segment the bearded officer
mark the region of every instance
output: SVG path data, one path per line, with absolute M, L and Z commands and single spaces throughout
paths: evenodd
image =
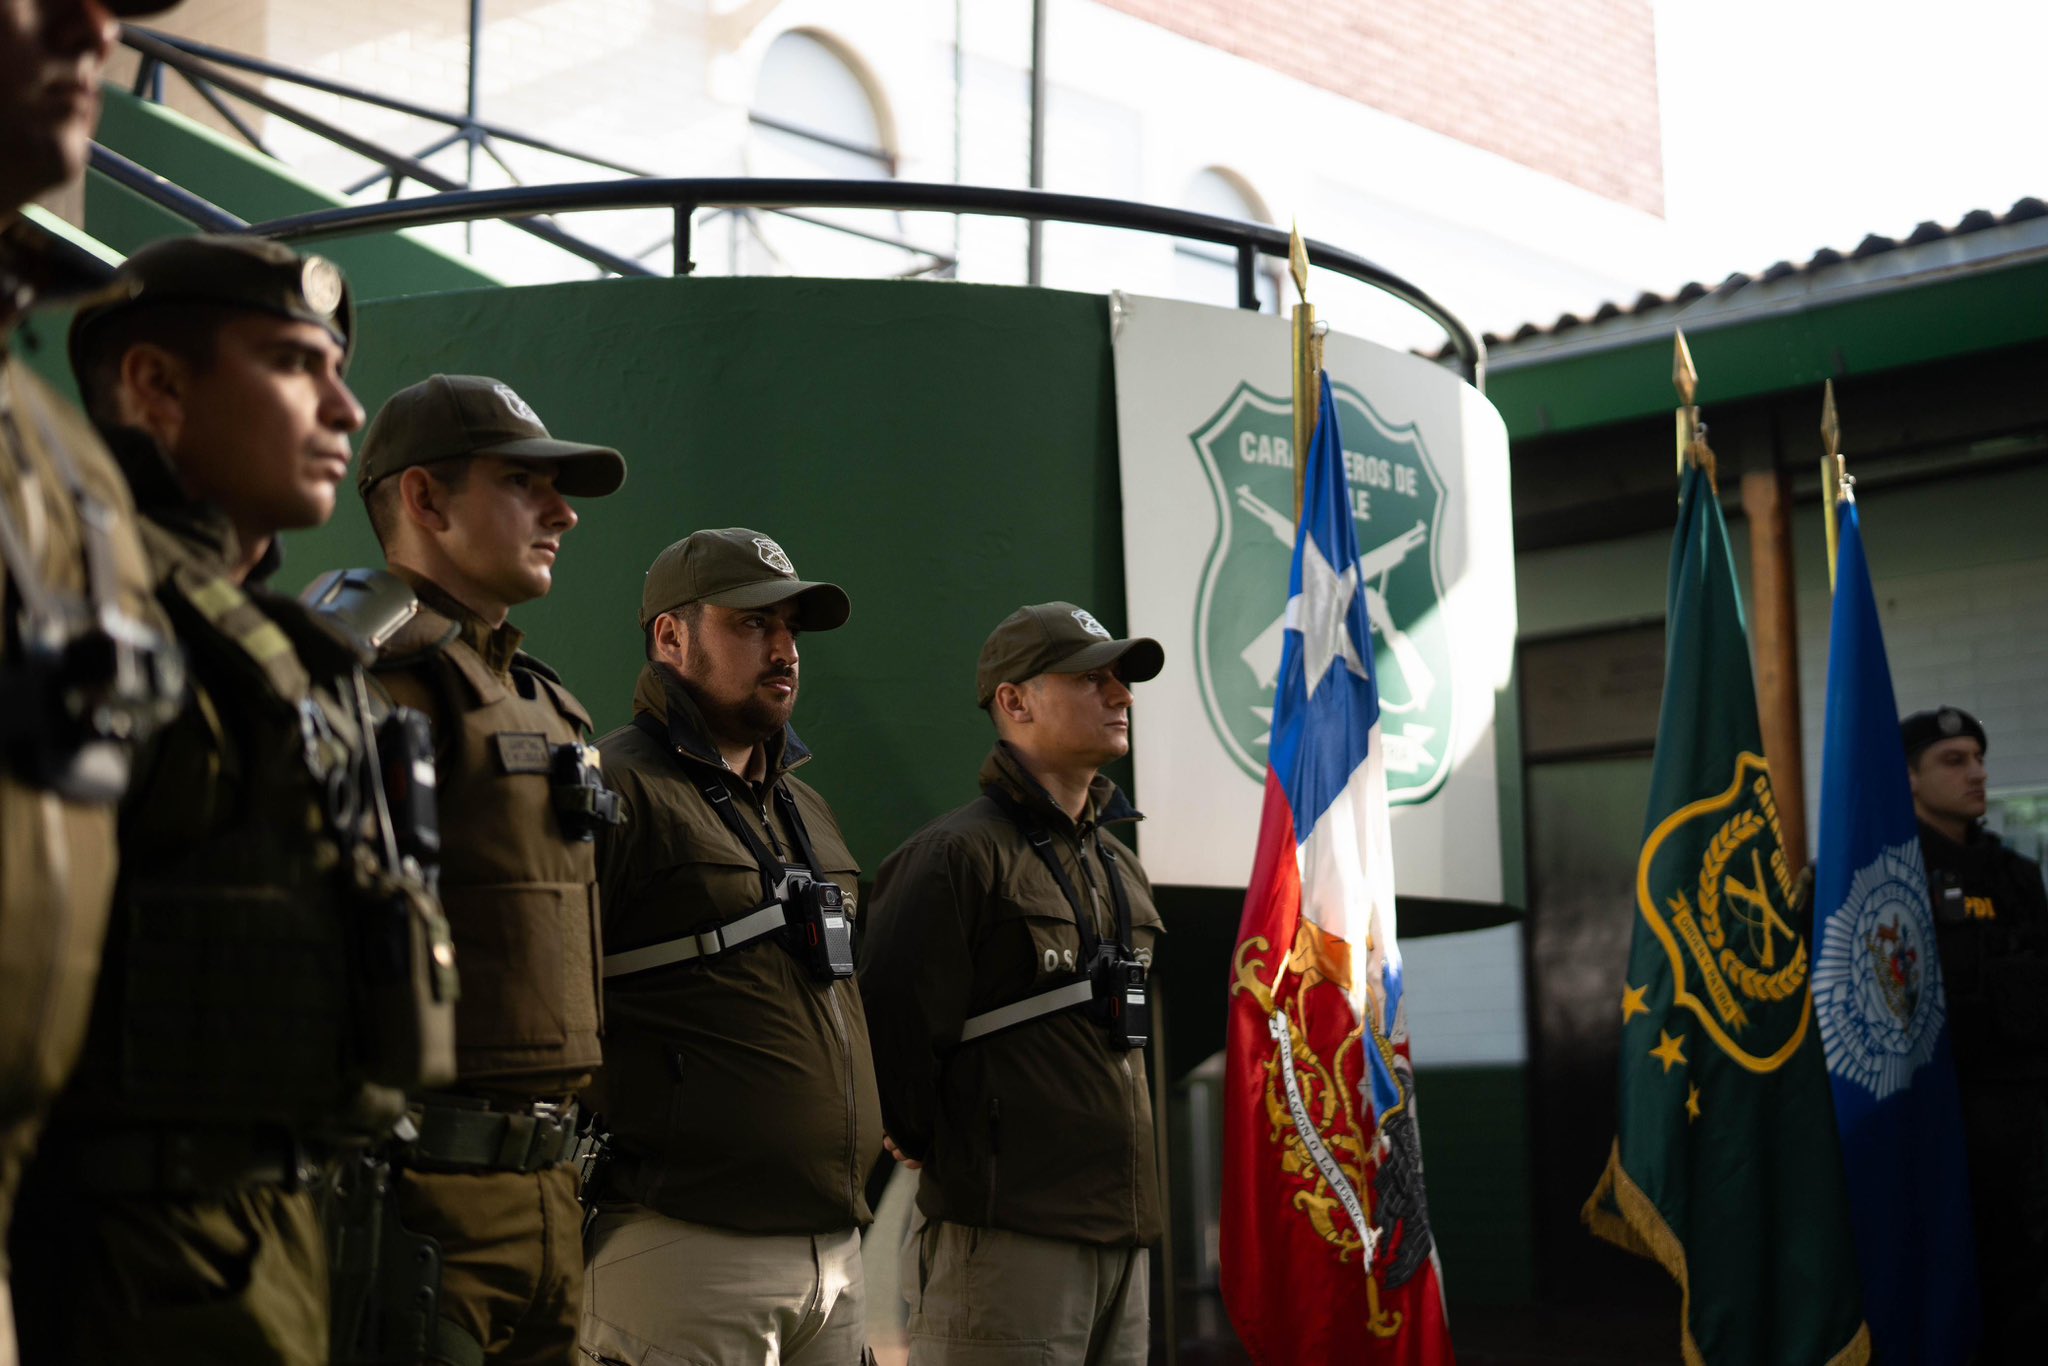
M 762 533 L 738 528 L 697 532 L 661 552 L 646 577 L 640 613 L 648 660 L 633 697 L 634 722 L 600 740 L 608 779 L 619 788 L 626 822 L 599 838 L 605 924 L 605 1086 L 615 1151 L 590 1230 L 582 1349 L 601 1360 L 850 1366 L 861 1357 L 864 1331 L 859 1229 L 871 1219 L 862 1184 L 881 1147 L 878 1103 L 849 939 L 858 869 L 823 798 L 792 774 L 811 757 L 789 724 L 799 691 L 798 635 L 841 627 L 851 608 L 840 587 L 800 579 L 782 547 Z
M 580 519 L 570 500 L 605 496 L 619 489 L 627 471 L 617 450 L 554 438 L 512 387 L 484 376 L 435 375 L 390 397 L 365 434 L 357 480 L 392 573 L 421 599 L 421 611 L 382 643 L 375 676 L 393 700 L 432 718 L 440 841 L 439 889 L 464 969 L 454 1088 L 413 1097 L 412 1138 L 396 1143 L 387 1215 L 398 1224 L 378 1239 L 388 1266 L 428 1240 L 438 1249 L 437 1313 L 420 1315 L 420 1286 L 385 1282 L 379 1299 L 338 1333 L 337 1361 L 570 1362 L 581 1308 L 582 1258 L 575 1169 L 568 1163 L 575 1134 L 575 1099 L 600 1063 L 595 834 L 616 819 L 616 800 L 601 782 L 586 711 L 549 667 L 524 652 L 509 609 L 548 594 L 565 537 Z M 378 590 L 352 573 L 329 585 L 335 599 Z
M 1955 707 L 1940 707 L 1903 717 L 1900 727 L 1932 899 L 1960 1087 L 1986 1326 L 1986 1362 L 2031 1361 L 2048 1335 L 2048 899 L 2039 865 L 2015 853 L 1985 828 L 1987 735 L 1977 718 Z
M 121 866 L 102 977 L 83 1059 L 31 1180 L 15 1247 L 32 1249 L 33 1292 L 22 1296 L 23 1357 L 30 1362 L 324 1363 L 327 1359 L 327 1269 L 313 1185 L 337 1152 L 387 1127 L 402 1111 L 402 1088 L 446 1073 L 452 1058 L 452 979 L 424 976 L 440 915 L 399 859 L 379 781 L 358 655 L 296 602 L 262 587 L 279 560 L 278 533 L 327 521 L 363 414 L 343 378 L 353 330 L 345 282 L 333 264 L 260 239 L 190 237 L 145 247 L 120 270 L 115 295 L 77 316 L 71 349 L 83 392 L 133 487 L 158 596 L 184 648 L 192 685 L 185 706 L 142 754 L 121 817 Z
M 15 329 L 38 299 L 56 297 L 70 283 L 21 218 L 31 199 L 82 175 L 116 19 L 170 9 L 169 1 L 16 0 L 0 7 L 0 421 L 0 695 L 8 699 L 0 712 L 0 1366 L 16 1361 L 4 1243 L 22 1170 L 34 1150 L 45 1109 L 69 1072 L 84 1036 L 114 875 L 114 803 L 126 781 L 129 749 L 175 693 L 175 656 L 162 637 L 128 492 L 91 427 L 18 360 Z
M 1006 1349 L 1049 1361 L 1143 1363 L 1148 1357 L 1148 1246 L 1160 1237 L 1159 1197 L 1143 1046 L 1147 1039 L 1147 977 L 1161 925 L 1146 876 L 1130 846 L 1114 834 L 1140 817 L 1101 767 L 1129 752 L 1130 686 L 1158 675 L 1164 654 L 1152 639 L 1117 639 L 1074 603 L 1050 602 L 1018 609 L 989 635 L 977 664 L 977 702 L 993 719 L 998 741 L 979 772 L 982 796 L 922 829 L 882 864 L 864 923 L 861 974 L 891 1150 L 920 1173 L 917 1205 L 924 1221 L 904 1259 L 912 1363 L 974 1363 Z

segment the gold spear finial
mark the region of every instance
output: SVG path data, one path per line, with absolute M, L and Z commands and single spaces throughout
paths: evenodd
M 1676 469 L 1681 478 L 1688 463 L 1705 467 L 1710 482 L 1717 482 L 1713 454 L 1706 444 L 1704 427 L 1699 420 L 1699 410 L 1695 404 L 1698 374 L 1682 331 L 1674 328 L 1673 382 L 1682 403 L 1676 411 Z
M 1823 412 L 1820 430 L 1824 440 L 1827 460 L 1832 464 L 1840 455 L 1840 427 L 1838 414 L 1831 378 L 1825 382 Z
M 1854 478 L 1847 472 L 1846 457 L 1841 448 L 1839 417 L 1831 380 L 1825 381 L 1823 414 L 1821 428 L 1825 449 L 1821 464 L 1824 524 L 1826 535 L 1830 588 L 1834 587 L 1839 549 L 1839 505 L 1854 502 Z
M 1289 265 L 1290 273 L 1296 285 L 1299 298 L 1305 303 L 1309 264 L 1304 241 L 1299 231 L 1298 220 L 1291 223 L 1289 254 Z

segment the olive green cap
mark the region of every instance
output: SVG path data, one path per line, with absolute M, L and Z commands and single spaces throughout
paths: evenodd
M 800 612 L 796 625 L 807 631 L 828 631 L 843 625 L 850 616 L 850 598 L 837 584 L 800 580 L 788 555 L 774 539 L 744 527 L 697 531 L 664 549 L 651 565 L 645 580 L 640 615 L 643 630 L 658 616 L 697 601 L 730 608 L 759 608 L 797 598 Z
M 1070 602 L 1057 601 L 1023 607 L 1004 619 L 984 642 L 977 666 L 977 706 L 987 709 L 1001 683 L 1019 684 L 1042 673 L 1072 674 L 1113 666 L 1119 679 L 1127 685 L 1157 677 L 1164 665 L 1164 649 L 1151 638 L 1116 639 L 1092 614 Z
M 178 305 L 227 308 L 268 314 L 323 327 L 343 349 L 345 366 L 353 348 L 354 306 L 345 276 L 337 265 L 320 255 L 302 255 L 284 244 L 253 236 L 199 235 L 161 240 L 139 249 L 118 269 L 110 287 L 80 309 L 70 329 L 70 355 L 74 371 L 81 374 L 86 341 L 93 330 L 108 320 L 147 307 Z
M 615 448 L 553 439 L 532 408 L 508 385 L 490 377 L 437 374 L 393 394 L 379 410 L 363 436 L 357 475 L 358 490 L 366 493 L 377 481 L 411 467 L 482 455 L 558 465 L 554 487 L 571 497 L 600 497 L 618 490 L 627 475 L 624 459 Z

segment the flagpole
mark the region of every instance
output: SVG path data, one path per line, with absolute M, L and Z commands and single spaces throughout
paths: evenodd
M 1290 233 L 1289 266 L 1300 299 L 1293 311 L 1293 356 L 1294 516 L 1297 529 L 1302 523 L 1306 473 L 1320 408 L 1325 326 L 1316 323 L 1314 307 L 1305 299 L 1309 262 L 1297 222 Z M 1391 1339 L 1399 1330 L 1403 1317 L 1382 1306 L 1372 1231 L 1373 1193 L 1369 1183 L 1361 1183 L 1357 1194 L 1366 1216 L 1366 1225 L 1358 1230 L 1365 1243 L 1361 1253 L 1367 1293 L 1367 1330 L 1377 1339 Z
M 1827 553 L 1827 570 L 1831 593 L 1835 586 L 1839 545 L 1839 526 L 1837 508 L 1842 480 L 1846 478 L 1845 467 L 1840 451 L 1840 427 L 1831 378 L 1824 385 L 1824 403 L 1821 428 L 1825 449 L 1821 462 L 1821 489 Z
M 1296 222 L 1290 233 L 1289 266 L 1300 300 L 1293 310 L 1292 386 L 1294 519 L 1297 527 L 1301 521 L 1307 463 L 1320 404 L 1320 375 L 1322 367 L 1322 341 L 1313 306 L 1306 301 L 1308 262 L 1305 245 Z
M 1805 822 L 1796 600 L 1789 507 L 1789 478 L 1773 464 L 1772 468 L 1743 472 L 1740 482 L 1742 504 L 1749 528 L 1753 663 L 1761 738 L 1776 797 L 1781 845 L 1797 868 L 1810 858 Z M 1674 332 L 1674 384 L 1683 403 L 1676 416 L 1680 473 L 1687 464 L 1701 466 L 1718 492 L 1716 462 L 1695 400 L 1699 377 L 1682 332 Z

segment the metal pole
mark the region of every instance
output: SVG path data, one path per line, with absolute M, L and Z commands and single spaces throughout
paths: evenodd
M 1154 993 L 1151 1050 L 1152 1105 L 1162 1237 L 1156 1251 L 1161 1297 L 1163 1335 L 1168 1363 L 1179 1361 L 1179 1277 L 1176 1263 L 1172 1208 L 1170 1089 L 1168 1081 L 1167 1033 L 1167 1012 L 1163 993 Z
M 1028 173 L 1029 189 L 1044 188 L 1044 154 L 1046 94 L 1045 55 L 1047 24 L 1047 0 L 1033 0 L 1032 15 L 1029 157 Z M 1027 284 L 1035 287 L 1043 283 L 1043 220 L 1033 217 L 1027 222 Z
M 1255 245 L 1249 242 L 1242 242 L 1237 247 L 1238 306 L 1242 309 L 1259 312 L 1261 306 L 1257 291 L 1257 276 L 1259 260 L 1259 253 Z
M 692 219 L 695 205 L 679 204 L 674 207 L 674 236 L 672 273 L 677 276 L 687 275 L 693 270 L 694 264 L 691 258 L 692 246 Z
M 480 53 L 483 25 L 483 0 L 469 0 L 469 42 L 467 95 L 465 109 L 468 121 L 463 130 L 466 152 L 464 188 L 475 188 L 477 145 L 475 124 L 480 110 Z M 465 250 L 474 253 L 474 226 L 472 222 L 465 224 Z

